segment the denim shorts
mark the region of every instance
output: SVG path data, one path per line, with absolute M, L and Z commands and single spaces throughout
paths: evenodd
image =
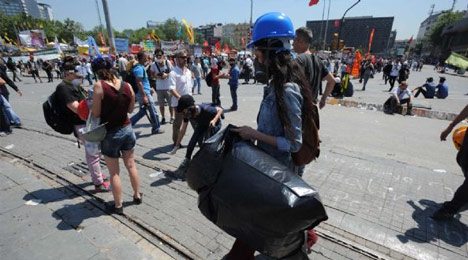
M 136 143 L 136 137 L 130 124 L 128 126 L 121 128 L 117 128 L 112 130 L 108 130 L 105 138 L 101 142 L 101 153 L 105 156 L 112 158 L 119 158 L 121 155 L 121 151 L 129 151 L 133 150 Z

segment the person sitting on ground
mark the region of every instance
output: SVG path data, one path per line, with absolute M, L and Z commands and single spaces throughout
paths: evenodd
M 406 103 L 407 105 L 407 111 L 406 115 L 412 115 L 412 108 L 413 98 L 411 92 L 408 88 L 408 83 L 407 85 L 406 81 L 402 81 L 398 87 L 394 90 L 391 97 L 385 102 L 384 107 L 384 111 L 389 114 L 393 114 L 396 110 L 397 106 L 399 106 Z
M 183 113 L 184 118 L 181 130 L 179 133 L 176 145 L 170 154 L 174 154 L 181 143 L 186 131 L 189 120 L 194 128 L 194 132 L 188 145 L 185 159 L 180 166 L 177 173 L 180 178 L 184 179 L 185 170 L 190 160 L 196 144 L 197 142 L 200 146 L 206 138 L 210 137 L 216 133 L 221 129 L 221 118 L 223 111 L 220 107 L 205 103 L 197 105 L 196 106 L 194 98 L 190 95 L 183 95 L 179 100 L 177 108 L 177 113 Z
M 412 90 L 412 93 L 416 91 L 416 93 L 414 96 L 416 99 L 421 92 L 425 98 L 433 99 L 435 95 L 435 90 L 436 86 L 433 82 L 433 78 L 431 77 L 429 77 L 424 85 L 423 85 Z
M 444 81 L 446 81 L 446 78 L 442 76 L 440 79 L 439 84 L 435 87 L 436 91 L 435 96 L 440 99 L 444 99 L 447 98 L 448 94 L 448 84 Z

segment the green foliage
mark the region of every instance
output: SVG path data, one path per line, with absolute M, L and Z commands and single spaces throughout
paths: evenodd
M 443 43 L 443 39 L 441 35 L 445 26 L 452 24 L 462 19 L 463 17 L 461 12 L 456 12 L 448 11 L 441 15 L 436 23 L 431 30 L 431 31 L 428 36 L 428 41 L 435 47 L 441 47 L 442 43 Z
M 63 21 L 52 21 L 33 18 L 24 14 L 16 16 L 8 16 L 0 12 L 0 36 L 3 37 L 6 33 L 11 40 L 16 40 L 16 36 L 19 31 L 31 29 L 43 29 L 49 42 L 53 41 L 57 37 L 59 41 L 63 40 L 72 44 L 74 35 L 83 40 L 90 36 L 94 37 L 99 45 L 99 32 L 102 32 L 107 41 L 108 35 L 107 30 L 99 25 L 88 31 L 84 30 L 83 25 L 68 18 Z M 162 40 L 183 40 L 188 42 L 188 33 L 184 25 L 175 18 L 170 18 L 154 29 L 157 36 Z M 143 27 L 138 29 L 126 29 L 122 31 L 113 30 L 114 36 L 121 38 L 129 38 L 129 43 L 139 43 L 150 35 L 153 29 L 148 29 Z M 205 41 L 203 34 L 195 32 L 195 43 L 201 44 Z M 178 35 L 180 28 L 182 28 L 182 33 Z

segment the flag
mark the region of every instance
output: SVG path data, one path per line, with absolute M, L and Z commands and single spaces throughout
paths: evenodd
M 221 45 L 220 41 L 217 41 L 215 45 L 216 50 L 219 52 L 221 51 Z
M 101 31 L 100 33 L 99 31 L 99 39 L 102 45 L 105 46 L 106 46 L 106 42 L 105 41 L 104 36 Z
M 405 47 L 405 52 L 404 50 L 405 53 L 408 52 L 410 45 L 413 40 L 413 36 L 411 36 L 407 43 Z
M 366 57 L 367 56 L 370 54 L 373 40 L 374 35 L 375 31 L 375 28 L 373 28 L 370 35 L 369 42 L 369 47 L 367 53 Z
M 62 52 L 60 45 L 60 44 L 57 37 L 56 36 L 54 40 L 55 43 L 55 47 L 58 53 L 61 54 Z
M 88 41 L 79 39 L 79 38 L 74 35 L 73 38 L 74 43 L 79 46 L 81 46 L 88 45 Z
M 67 44 L 67 43 L 62 37 L 61 41 L 62 43 Z
M 193 30 L 189 25 L 185 19 L 183 17 L 182 21 L 184 24 L 187 31 L 188 36 L 190 44 L 194 44 L 194 39 Z
M 180 37 L 182 33 L 182 27 L 181 25 L 177 33 L 177 37 Z
M 334 23 L 334 27 L 337 28 L 340 26 L 340 20 L 335 20 Z
M 319 0 L 310 0 L 309 5 L 310 6 L 311 6 L 315 5 L 319 3 Z
M 203 44 L 204 47 L 208 47 L 209 45 L 207 40 L 205 40 Z
M 226 53 L 230 53 L 231 51 L 229 46 L 226 42 L 224 45 L 224 52 Z
M 408 41 L 408 45 L 409 44 L 413 41 L 413 37 L 412 35 Z
M 357 52 L 356 50 L 355 60 L 354 58 L 353 66 L 351 72 L 351 76 L 359 76 L 360 66 L 362 62 L 362 56 L 359 50 Z
M 241 41 L 242 47 L 245 48 L 246 46 L 245 40 L 242 36 Z
M 6 41 L 9 43 L 13 42 L 11 40 L 8 36 L 7 32 L 5 32 L 4 35 L 5 42 Z
M 155 42 L 159 42 L 160 39 L 159 38 L 156 34 L 155 30 L 153 29 L 150 36 L 153 41 Z

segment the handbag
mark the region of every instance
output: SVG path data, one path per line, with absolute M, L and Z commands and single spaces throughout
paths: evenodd
M 106 127 L 104 126 L 108 123 L 100 124 L 100 118 L 92 118 L 92 111 L 90 110 L 88 118 L 86 124 L 86 126 L 81 129 L 80 130 L 83 139 L 88 142 L 98 142 L 102 141 L 105 137 L 107 133 Z
M 89 115 L 87 120 L 86 125 L 84 128 L 80 129 L 80 131 L 84 140 L 90 142 L 98 142 L 102 141 L 105 137 L 107 133 L 107 130 L 105 126 L 108 123 L 100 124 L 100 118 L 92 118 L 92 110 L 90 109 Z M 119 91 L 119 92 L 115 100 L 116 104 L 117 103 L 122 95 L 124 88 L 125 88 L 124 81 L 121 81 L 121 85 Z

